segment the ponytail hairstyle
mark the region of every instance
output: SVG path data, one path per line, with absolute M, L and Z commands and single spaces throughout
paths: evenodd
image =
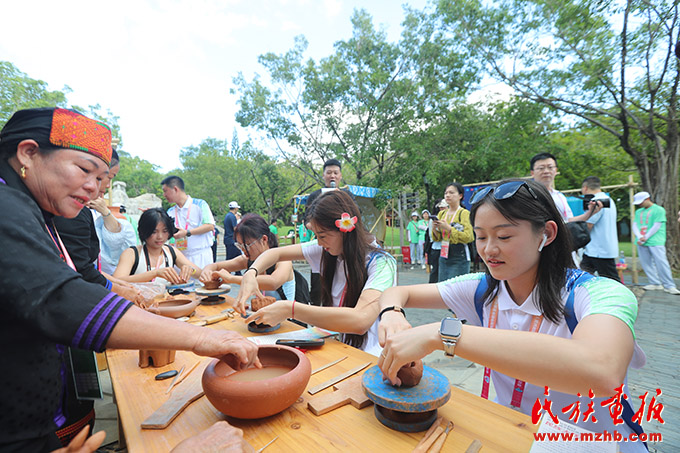
M 474 228 L 477 211 L 481 205 L 487 204 L 498 210 L 512 225 L 522 220 L 530 222 L 534 232 L 538 233 L 544 229 L 546 222 L 552 220 L 557 224 L 557 234 L 555 239 L 540 252 L 536 280 L 538 288 L 538 300 L 536 304 L 545 318 L 556 324 L 562 319 L 565 313 L 562 301 L 561 293 L 565 286 L 567 269 L 574 267 L 571 252 L 571 238 L 563 220 L 550 194 L 543 185 L 532 180 L 526 180 L 525 183 L 534 191 L 536 199 L 525 186 L 520 187 L 515 194 L 508 198 L 500 200 L 495 199 L 491 190 L 482 200 L 472 205 L 470 216 L 471 222 Z M 488 288 L 482 298 L 488 305 L 493 300 L 498 292 L 500 282 L 494 279 L 487 268 L 486 273 Z M 508 179 L 495 184 L 494 188 L 511 181 L 523 181 L 516 179 Z
M 377 252 L 385 253 L 373 245 L 374 237 L 365 229 L 358 206 L 347 192 L 340 190 L 331 190 L 319 196 L 308 209 L 307 221 L 313 225 L 315 231 L 336 231 L 342 234 L 342 249 L 347 285 L 343 303 L 344 307 L 355 307 L 366 282 L 368 278 L 368 272 L 366 264 L 366 257 L 371 253 Z M 337 264 L 337 258 L 324 250 L 322 254 L 320 272 L 322 277 L 321 294 L 322 306 L 333 306 L 331 290 Z M 348 213 L 350 217 L 357 216 L 357 221 L 353 230 L 348 232 L 341 232 L 334 222 L 342 217 L 342 213 Z M 359 335 L 355 334 L 344 334 L 343 341 L 347 344 L 359 348 L 364 344 L 367 333 Z
M 269 248 L 273 248 L 278 247 L 278 238 L 270 231 L 268 222 L 258 214 L 250 213 L 242 217 L 241 221 L 237 225 L 234 231 L 234 236 L 239 233 L 245 242 L 259 239 L 263 236 L 267 236 Z

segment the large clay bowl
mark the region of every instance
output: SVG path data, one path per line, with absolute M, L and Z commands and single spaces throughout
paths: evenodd
M 237 381 L 228 378 L 237 372 L 226 363 L 217 359 L 213 360 L 206 368 L 202 377 L 202 384 L 206 397 L 215 408 L 227 416 L 243 419 L 255 419 L 267 417 L 278 413 L 293 405 L 305 389 L 311 376 L 311 365 L 308 358 L 301 352 L 294 348 L 278 345 L 264 345 L 259 347 L 258 357 L 264 367 L 285 367 L 291 369 L 285 374 L 268 379 L 252 381 Z
M 190 315 L 200 303 L 200 300 L 196 299 L 182 298 L 177 298 L 175 299 L 171 299 L 160 301 L 158 305 L 159 314 L 163 316 L 174 318 L 178 318 Z

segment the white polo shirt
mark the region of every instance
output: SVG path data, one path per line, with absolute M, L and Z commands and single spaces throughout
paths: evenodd
M 365 261 L 368 266 L 368 277 L 363 289 L 373 289 L 383 292 L 388 288 L 397 285 L 396 261 L 390 254 L 377 252 L 372 256 L 367 256 Z M 339 307 L 346 283 L 345 266 L 343 258 L 338 257 L 331 292 L 334 307 Z M 313 273 L 321 273 L 321 262 L 323 247 L 319 246 L 317 240 L 302 244 L 302 251 L 305 258 L 308 262 Z M 382 350 L 378 342 L 378 320 L 377 318 L 370 328 L 365 342 L 361 349 L 371 354 L 378 356 Z M 374 241 L 373 245 L 378 246 Z
M 628 325 L 634 335 L 633 325 L 637 316 L 637 301 L 634 295 L 624 286 L 610 279 L 596 277 L 578 286 L 574 291 L 574 312 L 578 321 L 592 314 L 608 314 L 618 318 Z M 445 304 L 454 311 L 459 318 L 468 320 L 468 324 L 479 326 L 480 322 L 474 304 L 474 296 L 476 288 L 484 274 L 480 273 L 461 276 L 436 284 Z M 533 316 L 542 314 L 533 301 L 534 295 L 538 298 L 537 289 L 520 305 L 516 304 L 510 296 L 503 281 L 498 296 L 498 310 L 497 329 L 530 331 Z M 552 411 L 555 416 L 571 423 L 568 411 L 565 415 L 561 410 L 579 400 L 582 414 L 591 400 L 587 395 L 581 397 L 552 390 L 547 398 L 544 394 L 544 388 L 526 382 L 520 411 L 530 415 L 537 398 L 542 403 L 546 398 L 552 402 Z M 627 437 L 632 431 L 625 423 L 614 425 L 607 406 L 602 407 L 600 403 L 610 398 L 594 398 L 594 415 L 599 422 L 582 422 L 583 415 L 579 419 L 578 425 L 595 432 L 616 431 Z M 491 376 L 497 396 L 496 402 L 509 407 L 516 378 L 491 370 Z M 571 338 L 571 333 L 564 318 L 558 325 L 544 318 L 537 333 L 564 338 Z M 644 353 L 636 343 L 630 366 L 641 368 L 647 362 Z M 643 443 L 619 442 L 619 449 L 623 452 L 646 452 Z M 488 327 L 491 304 L 485 304 L 483 309 L 484 319 L 484 327 Z M 633 406 L 633 411 L 637 410 L 639 400 L 630 396 L 626 384 L 624 390 Z M 568 292 L 564 289 L 562 295 L 563 304 L 567 302 Z

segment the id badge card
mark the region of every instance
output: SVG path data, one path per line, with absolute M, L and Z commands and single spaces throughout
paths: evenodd
M 183 251 L 185 251 L 186 250 L 188 245 L 188 241 L 186 237 L 179 239 L 175 239 L 175 247 L 180 250 Z
M 440 258 L 441 257 L 447 260 L 449 253 L 449 243 L 447 239 L 446 241 L 442 241 L 441 246 Z

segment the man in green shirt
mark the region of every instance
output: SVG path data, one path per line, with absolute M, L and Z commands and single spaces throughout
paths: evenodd
M 640 192 L 634 195 L 634 204 L 640 207 L 636 210 L 633 226 L 633 232 L 637 240 L 637 247 L 641 265 L 650 282 L 642 288 L 646 290 L 663 290 L 671 294 L 680 295 L 673 280 L 669 263 L 667 259 L 665 246 L 666 238 L 666 212 L 664 208 L 653 203 L 649 192 Z

